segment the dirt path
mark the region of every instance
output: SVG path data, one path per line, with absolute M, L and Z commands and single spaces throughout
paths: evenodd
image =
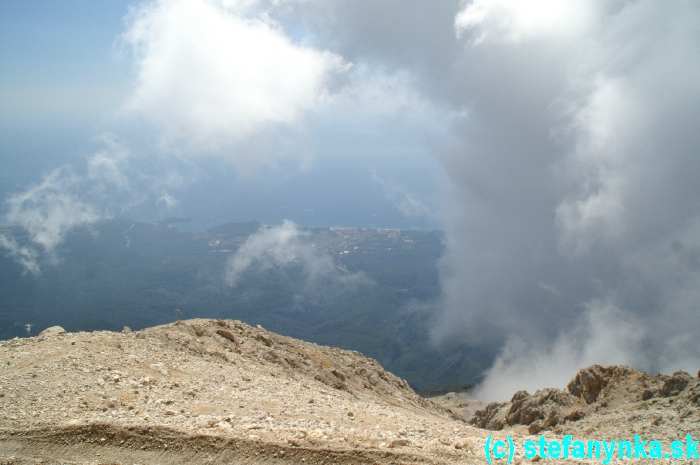
M 301 447 L 287 447 L 259 442 L 209 436 L 189 436 L 164 428 L 120 428 L 109 425 L 92 425 L 80 427 L 0 433 L 0 465 L 41 464 L 47 465 L 120 464 L 187 465 L 210 464 L 263 465 L 336 464 L 341 465 L 378 464 L 413 465 L 438 463 L 431 459 L 417 455 L 385 451 L 316 449 Z

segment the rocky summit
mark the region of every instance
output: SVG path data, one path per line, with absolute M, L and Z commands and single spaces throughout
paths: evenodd
M 385 371 L 377 362 L 355 352 L 303 342 L 235 321 L 201 320 L 181 321 L 140 331 L 70 333 L 54 327 L 35 337 L 0 342 L 0 407 L 0 463 L 129 463 L 195 464 L 199 463 L 382 464 L 462 463 L 476 456 L 483 432 L 460 421 L 446 409 L 417 395 L 405 381 Z
M 573 433 L 583 438 L 636 433 L 675 438 L 685 431 L 698 432 L 700 381 L 690 374 L 650 375 L 624 367 L 591 367 L 579 372 L 565 390 L 545 389 L 532 394 L 520 390 L 510 402 L 490 404 L 472 414 L 470 425 L 464 407 L 454 404 L 454 393 L 433 401 L 418 396 L 405 381 L 384 370 L 377 362 L 356 352 L 299 341 L 236 321 L 196 319 L 135 331 L 126 328 L 121 332 L 67 332 L 58 326 L 47 329 L 37 337 L 0 341 L 0 464 L 328 464 L 484 464 L 483 448 L 486 437 L 496 429 L 518 441 L 546 430 L 550 436 Z M 514 459 L 523 464 L 521 450 Z

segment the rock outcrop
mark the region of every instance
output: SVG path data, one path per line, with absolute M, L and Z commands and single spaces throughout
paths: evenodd
M 550 388 L 539 390 L 532 394 L 525 391 L 518 391 L 509 402 L 492 403 L 475 413 L 471 420 L 474 425 L 485 429 L 499 430 L 510 427 L 524 426 L 531 435 L 546 430 L 562 433 L 571 433 L 583 431 L 605 431 L 615 427 L 626 428 L 629 433 L 646 429 L 659 429 L 659 425 L 668 424 L 671 431 L 678 424 L 691 431 L 695 428 L 700 429 L 700 380 L 682 371 L 667 375 L 652 375 L 624 366 L 606 366 L 594 365 L 577 372 L 564 390 Z

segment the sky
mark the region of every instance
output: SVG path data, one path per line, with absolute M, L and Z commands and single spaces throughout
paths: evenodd
M 114 1 L 105 3 L 71 0 L 49 8 L 45 2 L 9 0 L 0 4 L 0 127 L 3 135 L 0 145 L 0 160 L 4 168 L 0 177 L 0 195 L 7 196 L 66 164 L 79 166 L 82 160 L 99 150 L 103 137 L 127 137 L 144 159 L 150 156 L 160 142 L 130 116 L 123 115 L 138 72 L 130 46 L 124 38 L 131 11 L 139 7 L 140 2 Z M 179 167 L 199 179 L 179 191 L 178 207 L 165 211 L 158 205 L 143 204 L 129 212 L 132 217 L 149 220 L 170 216 L 189 217 L 198 228 L 230 221 L 256 220 L 276 224 L 287 218 L 308 225 L 348 225 L 417 228 L 437 228 L 437 222 L 428 215 L 405 214 L 401 206 L 401 196 L 408 195 L 421 203 L 432 203 L 441 170 L 420 140 L 394 148 L 376 140 L 384 127 L 347 120 L 340 125 L 325 123 L 328 129 L 304 142 L 305 157 L 318 159 L 312 164 L 278 167 L 275 171 L 249 170 L 243 175 L 229 163 L 216 157 L 201 161 L 202 166 Z M 388 130 L 403 132 L 401 138 L 416 139 L 410 128 L 397 126 Z M 402 160 L 403 168 L 398 170 L 391 157 Z M 353 160 L 365 159 L 360 165 Z
M 127 63 L 117 57 L 114 40 L 120 33 L 128 3 L 115 1 L 103 4 L 93 2 L 70 0 L 61 4 L 61 8 L 49 8 L 46 3 L 9 0 L 0 4 L 0 57 L 3 72 L 0 76 L 3 102 L 2 119 L 3 125 L 20 128 L 39 123 L 54 126 L 61 124 L 65 127 L 77 126 L 84 127 L 97 117 L 106 116 L 105 107 L 118 105 L 120 94 L 124 91 L 128 72 Z
M 68 232 L 120 214 L 154 218 L 170 215 L 193 217 L 198 224 L 257 218 L 294 232 L 289 223 L 432 227 L 445 230 L 446 250 L 441 262 L 441 297 L 425 304 L 435 309 L 431 330 L 435 344 L 447 345 L 468 340 L 500 353 L 477 393 L 484 398 L 505 396 L 515 386 L 532 388 L 563 384 L 577 368 L 593 363 L 624 363 L 651 370 L 698 369 L 700 220 L 700 130 L 700 4 L 694 1 L 604 0 L 448 0 L 437 2 L 387 0 L 155 0 L 96 7 L 89 2 L 65 1 L 59 13 L 37 1 L 2 3 L 0 110 L 4 221 L 27 232 L 29 245 L 0 236 L 0 247 L 36 274 Z

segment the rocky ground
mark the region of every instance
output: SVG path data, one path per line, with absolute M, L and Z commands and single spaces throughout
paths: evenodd
M 405 381 L 385 371 L 378 363 L 357 353 L 303 342 L 235 321 L 189 320 L 136 332 L 66 333 L 59 329 L 48 330 L 38 337 L 0 342 L 0 463 L 368 463 L 464 463 L 477 457 L 484 433 L 458 420 L 445 409 L 416 395 Z
M 635 434 L 662 439 L 675 439 L 691 433 L 697 436 L 700 431 L 700 372 L 696 377 L 682 371 L 669 375 L 652 375 L 623 366 L 602 366 L 596 365 L 579 371 L 564 390 L 551 388 L 539 390 L 533 394 L 523 391 L 516 392 L 509 402 L 492 403 L 474 412 L 463 410 L 461 414 L 476 426 L 493 430 L 512 429 L 526 429 L 531 434 L 548 431 L 558 434 L 571 434 L 578 437 L 631 437 Z
M 624 367 L 592 367 L 579 373 L 566 390 L 543 390 L 531 395 L 520 391 L 511 402 L 482 406 L 454 393 L 442 397 L 436 402 L 421 398 L 401 379 L 385 371 L 377 362 L 354 352 L 299 341 L 238 322 L 200 319 L 178 322 L 141 331 L 69 333 L 54 327 L 36 337 L 0 341 L 0 465 L 19 464 L 370 464 L 484 464 L 482 448 L 490 429 L 500 429 L 518 442 L 531 433 L 549 429 L 551 435 L 574 433 L 581 437 L 633 431 L 678 437 L 680 431 L 699 432 L 698 379 L 680 372 L 671 376 L 650 376 Z M 473 427 L 463 419 L 472 416 Z

